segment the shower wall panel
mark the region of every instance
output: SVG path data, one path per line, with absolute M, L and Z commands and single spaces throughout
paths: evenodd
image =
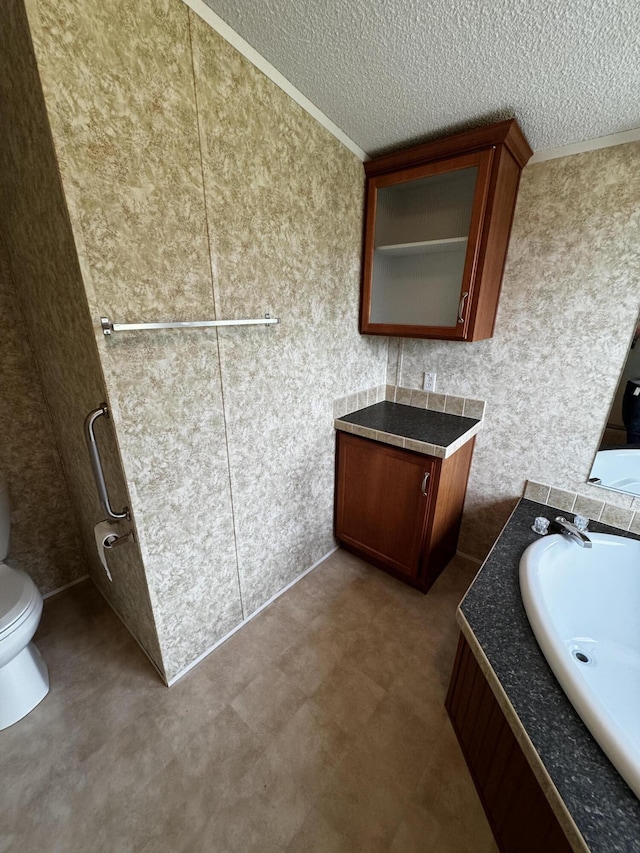
M 209 319 L 215 317 L 193 79 L 188 10 L 179 0 L 145 3 L 114 0 L 36 0 L 30 16 L 36 54 L 84 284 L 91 322 L 86 324 L 100 358 L 133 505 L 166 674 L 169 679 L 243 619 L 239 592 L 216 330 L 145 332 L 104 338 L 97 321 L 103 314 L 118 322 Z

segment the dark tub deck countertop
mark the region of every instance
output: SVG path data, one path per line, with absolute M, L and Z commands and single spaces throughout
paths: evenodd
M 498 699 L 502 690 L 513 709 L 508 717 L 514 731 L 519 726 L 525 731 L 537 755 L 527 757 L 533 766 L 539 760 L 553 784 L 549 797 L 551 803 L 558 796 L 586 845 L 592 853 L 640 853 L 640 803 L 599 747 L 566 697 L 540 650 L 527 618 L 519 589 L 519 560 L 525 548 L 538 538 L 529 528 L 537 515 L 550 518 L 555 510 L 522 498 L 460 606 L 457 621 L 476 656 L 485 657 L 484 669 Z M 610 526 L 591 521 L 589 527 L 593 531 L 640 538 Z

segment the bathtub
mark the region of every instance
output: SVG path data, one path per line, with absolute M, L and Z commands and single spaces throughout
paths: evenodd
M 520 561 L 520 586 L 526 613 L 539 645 L 565 693 L 600 746 L 633 791 L 640 799 L 640 541 L 613 535 L 589 533 L 593 548 L 583 548 L 558 533 L 542 537 L 526 549 Z
M 607 488 L 640 496 L 640 448 L 635 449 L 614 449 L 598 451 L 594 463 L 590 476 L 590 482 L 595 478 L 601 481 L 597 484 Z

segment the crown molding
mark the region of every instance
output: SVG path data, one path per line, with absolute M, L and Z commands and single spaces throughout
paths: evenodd
M 528 164 L 531 165 L 536 163 L 591 151 L 614 146 L 631 142 L 640 141 L 640 128 L 634 129 L 591 139 L 555 148 L 538 151 L 534 153 Z
M 182 0 L 188 7 L 237 50 L 251 63 L 290 97 L 355 155 L 359 160 L 364 161 L 368 159 L 368 155 L 272 65 L 236 32 L 217 15 L 212 10 L 203 0 Z

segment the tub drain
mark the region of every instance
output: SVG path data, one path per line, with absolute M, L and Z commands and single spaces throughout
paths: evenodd
M 582 663 L 590 663 L 591 661 L 590 657 L 582 651 L 578 649 L 574 649 L 572 653 L 577 660 Z

